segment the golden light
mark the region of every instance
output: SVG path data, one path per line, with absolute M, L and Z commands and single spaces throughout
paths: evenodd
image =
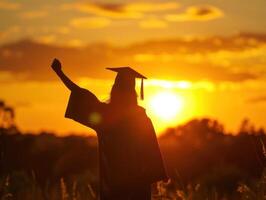
M 183 106 L 183 101 L 182 97 L 177 94 L 176 94 L 173 92 L 162 92 L 158 93 L 152 97 L 148 105 L 151 112 L 151 113 L 161 120 L 166 121 L 172 121 L 181 113 Z

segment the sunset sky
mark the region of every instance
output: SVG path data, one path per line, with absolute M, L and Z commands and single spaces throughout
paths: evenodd
M 149 78 L 145 83 L 145 101 L 140 103 L 146 110 L 153 122 L 158 133 L 170 126 L 176 126 L 196 117 L 208 117 L 216 119 L 223 123 L 227 131 L 236 131 L 243 119 L 248 118 L 258 127 L 262 126 L 266 128 L 266 68 L 266 0 L 234 0 L 230 1 L 220 0 L 205 1 L 201 0 L 189 0 L 169 1 L 165 0 L 141 1 L 91 1 L 49 0 L 43 1 L 24 0 L 16 1 L 0 0 L 0 98 L 15 108 L 18 127 L 24 131 L 50 130 L 62 134 L 73 132 L 91 132 L 91 130 L 63 117 L 70 92 L 59 82 L 49 66 L 54 57 L 59 58 L 63 65 L 63 69 L 76 83 L 94 92 L 101 101 L 108 101 L 111 88 L 115 74 L 104 69 L 108 67 L 131 66 Z M 137 88 L 139 93 L 139 82 Z

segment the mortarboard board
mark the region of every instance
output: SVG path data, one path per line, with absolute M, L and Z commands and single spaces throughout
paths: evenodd
M 105 68 L 115 72 L 117 72 L 117 76 L 121 76 L 131 78 L 133 78 L 134 82 L 135 83 L 135 78 L 140 78 L 141 80 L 141 89 L 140 93 L 142 101 L 144 98 L 144 88 L 143 79 L 147 79 L 147 78 L 133 69 L 129 67 L 120 67 L 116 68 Z M 134 87 L 135 85 L 134 83 Z

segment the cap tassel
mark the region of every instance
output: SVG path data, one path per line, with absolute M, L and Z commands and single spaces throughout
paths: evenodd
M 141 89 L 140 93 L 141 97 L 141 100 L 144 100 L 144 82 L 142 77 L 141 82 Z

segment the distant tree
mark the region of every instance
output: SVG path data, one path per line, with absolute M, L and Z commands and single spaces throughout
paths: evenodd
M 248 118 L 244 118 L 246 119 L 243 119 L 240 125 L 239 132 L 238 134 L 254 134 L 256 132 L 255 127 L 250 121 Z
M 5 104 L 3 100 L 0 100 L 0 128 L 4 127 L 3 126 L 3 122 L 4 118 L 3 120 L 4 116 L 4 112 Z
M 0 100 L 0 133 L 3 134 L 13 134 L 18 133 L 18 131 L 17 127 L 15 123 L 15 113 L 14 108 L 10 107 L 12 106 L 7 106 L 3 100 Z

